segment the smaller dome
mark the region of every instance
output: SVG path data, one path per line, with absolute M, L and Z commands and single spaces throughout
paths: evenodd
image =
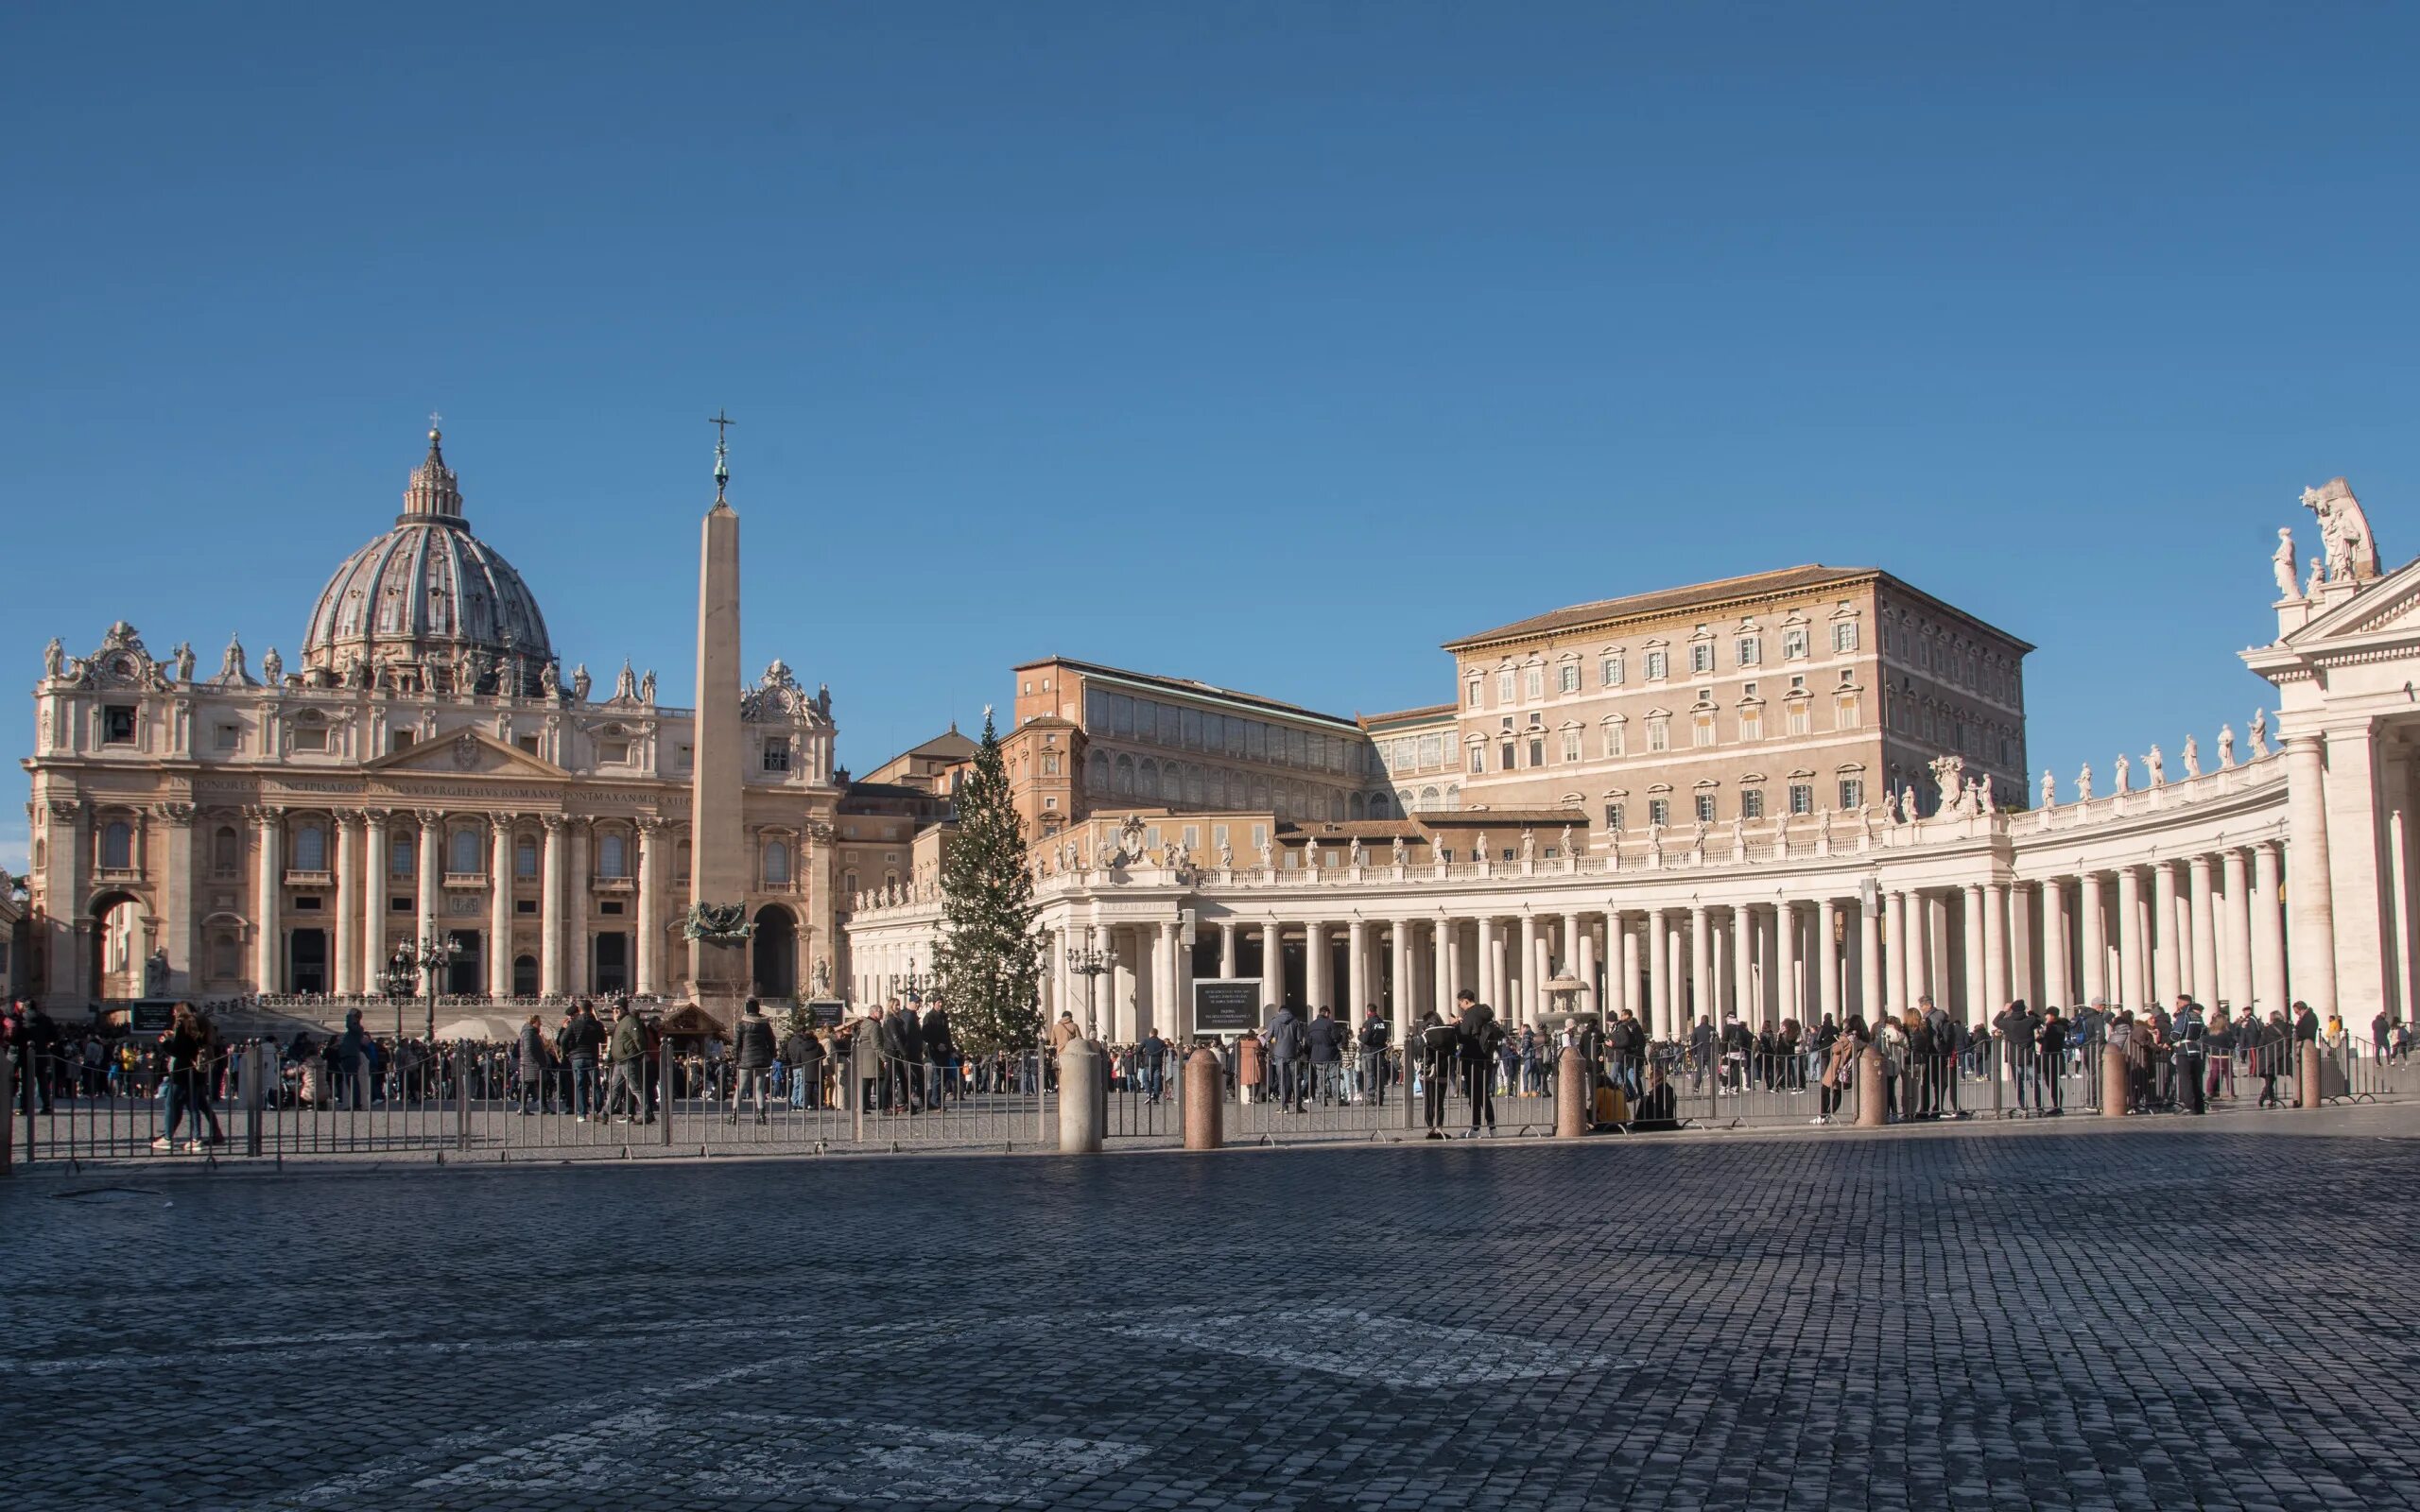
M 507 560 L 468 531 L 456 473 L 443 462 L 439 431 L 430 430 L 428 456 L 413 471 L 395 526 L 352 554 L 332 576 L 314 608 L 303 645 L 302 665 L 344 679 L 355 676 L 415 689 L 536 693 L 553 655 L 543 615 L 524 580 Z

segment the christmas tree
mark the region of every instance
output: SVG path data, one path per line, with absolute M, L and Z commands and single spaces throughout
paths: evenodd
M 1039 995 L 1042 944 L 1037 933 L 1027 840 L 1012 803 L 998 737 L 989 707 L 972 773 L 957 793 L 957 830 L 942 866 L 942 920 L 935 965 L 956 1033 L 977 1054 L 1032 1046 L 1042 1026 Z

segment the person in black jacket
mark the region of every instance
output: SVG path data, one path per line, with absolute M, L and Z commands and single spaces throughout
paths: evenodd
M 921 1110 L 923 1089 L 922 1064 L 924 1057 L 921 1024 L 913 1005 L 894 1003 L 890 1013 L 885 1022 L 883 1048 L 886 1055 L 886 1074 L 889 1085 L 895 1088 L 899 1103 L 910 1115 Z
M 1383 1106 L 1388 1075 L 1386 1053 L 1392 1038 L 1387 1021 L 1380 1016 L 1375 1004 L 1367 1007 L 1365 1022 L 1357 1039 L 1361 1077 L 1367 1100 L 1374 1106 Z
M 2056 1006 L 2046 1006 L 2036 1032 L 2035 1054 L 2028 1058 L 2044 1074 L 2037 1086 L 2037 1101 L 2043 1116 L 2064 1116 L 2060 1070 L 2063 1066 L 2068 1039 L 2067 1025 L 2062 1021 Z
M 1458 994 L 1460 1046 L 1472 1106 L 1470 1136 L 1478 1136 L 1483 1120 L 1489 1134 L 1495 1133 L 1495 1122 L 1493 1101 L 1493 1061 L 1506 1036 L 1489 1005 L 1477 1001 L 1475 992 L 1465 988 Z
M 946 1097 L 948 1074 L 956 1065 L 956 1052 L 949 1020 L 944 1006 L 938 999 L 927 1005 L 921 1016 L 919 1027 L 925 1070 L 925 1095 L 927 1108 L 939 1108 Z
M 782 1057 L 788 1070 L 791 1084 L 790 1102 L 793 1108 L 812 1109 L 821 1108 L 825 1052 L 822 1043 L 813 1033 L 794 1029 L 783 1042 Z
M 1322 1005 L 1306 1030 L 1309 1058 L 1317 1085 L 1319 1099 L 1324 1107 L 1340 1097 L 1339 1074 L 1342 1068 L 1342 1050 L 1350 1038 L 1344 1026 L 1336 1021 L 1332 1008 Z
M 737 1124 L 741 1103 L 752 1091 L 755 1102 L 755 1123 L 767 1124 L 766 1093 L 775 1049 L 774 1036 L 757 999 L 748 998 L 735 1031 L 733 1054 L 735 1076 L 727 1123 Z
M 1426 1138 L 1439 1141 L 1447 1137 L 1443 1128 L 1447 1089 L 1454 1071 L 1460 1044 L 1459 1024 L 1443 1020 L 1433 1008 L 1423 1015 L 1414 1050 L 1419 1058 Z

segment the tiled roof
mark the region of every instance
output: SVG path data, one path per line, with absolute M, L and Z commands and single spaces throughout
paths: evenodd
M 1839 568 L 1809 564 L 1571 606 L 1444 643 L 1443 649 L 1453 651 L 1500 640 L 1531 637 L 1612 620 L 1704 607 L 1740 598 L 1800 591 L 1879 576 L 1877 569 L 1862 567 Z
M 1033 659 L 1011 669 L 1019 672 L 1052 663 L 1087 673 L 1193 696 L 1218 698 L 1265 709 L 1274 713 L 1337 726 L 1354 727 L 1352 719 L 1194 679 L 1141 672 L 1059 656 Z
M 1366 730 L 1381 724 L 1450 716 L 1457 713 L 1459 706 L 1451 701 L 1427 706 L 1357 716 L 1358 723 Z

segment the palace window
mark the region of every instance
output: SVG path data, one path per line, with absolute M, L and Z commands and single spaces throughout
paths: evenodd
M 1810 733 L 1810 720 L 1809 704 L 1804 699 L 1790 703 L 1787 714 L 1787 728 L 1789 735 L 1799 736 Z
M 1499 752 L 1499 770 L 1509 771 L 1516 768 L 1516 747 L 1513 743 L 1506 742 L 1501 745 Z
M 1523 681 L 1524 699 L 1528 701 L 1537 701 L 1543 695 L 1543 669 L 1531 667 L 1525 672 Z
M 1668 716 L 1654 716 L 1648 719 L 1647 735 L 1647 748 L 1651 753 L 1667 751 L 1669 747 Z
M 1859 698 L 1855 694 L 1842 694 L 1837 698 L 1836 714 L 1836 727 L 1844 730 L 1859 728 L 1862 723 Z
M 1482 680 L 1475 676 L 1467 683 L 1467 705 L 1474 710 L 1482 706 Z
M 126 821 L 112 821 L 103 829 L 100 847 L 100 865 L 103 869 L 123 870 L 131 868 L 131 828 Z
M 307 717 L 298 721 L 292 731 L 292 747 L 297 751 L 324 752 L 330 748 L 328 729 L 314 718 Z
M 1793 816 L 1804 816 L 1813 813 L 1812 783 L 1793 782 L 1788 788 L 1789 812 Z
M 789 848 L 784 840 L 772 837 L 765 842 L 763 856 L 763 870 L 765 883 L 769 887 L 786 886 L 791 880 L 790 854 Z
M 1474 745 L 1469 747 L 1467 768 L 1470 773 L 1478 774 L 1484 772 L 1484 747 Z
M 1806 658 L 1809 651 L 1807 630 L 1802 627 L 1784 629 L 1783 653 L 1786 660 L 1797 660 Z
M 628 853 L 626 837 L 618 833 L 609 832 L 599 836 L 597 855 L 597 875 L 603 878 L 619 879 L 628 876 Z
M 241 749 L 241 727 L 234 724 L 221 724 L 216 727 L 216 748 L 221 751 L 233 752 Z
M 1668 653 L 1660 649 L 1648 651 L 1646 661 L 1646 679 L 1651 681 L 1662 681 L 1667 679 L 1668 666 Z
M 1863 807 L 1864 798 L 1862 780 L 1858 778 L 1842 778 L 1838 782 L 1839 808 L 1847 811 L 1853 811 Z
M 1747 709 L 1739 713 L 1739 739 L 1748 742 L 1762 740 L 1761 709 Z
M 1621 721 L 1608 721 L 1602 727 L 1603 755 L 1608 758 L 1621 757 L 1626 754 L 1626 727 Z
M 1545 744 L 1542 738 L 1532 738 L 1527 742 L 1529 765 L 1533 768 L 1545 765 Z
M 1558 684 L 1560 693 L 1567 695 L 1581 692 L 1581 671 L 1577 662 L 1566 662 L 1558 669 Z
M 221 827 L 213 834 L 213 872 L 219 877 L 233 877 L 239 871 L 241 845 L 236 831 L 231 827 Z
M 1497 679 L 1497 703 L 1499 707 L 1510 705 L 1514 701 L 1515 692 L 1515 674 L 1511 668 L 1500 670 Z
M 1693 745 L 1700 747 L 1707 747 L 1716 745 L 1715 716 L 1709 713 L 1694 714 L 1692 735 Z
M 1742 790 L 1739 801 L 1741 817 L 1746 820 L 1760 820 L 1765 816 L 1764 795 L 1761 789 L 1751 787 Z
M 1603 807 L 1603 822 L 1605 830 L 1610 833 L 1618 832 L 1625 828 L 1623 804 L 1617 802 L 1608 802 Z
M 790 768 L 791 752 L 787 736 L 767 736 L 763 743 L 761 756 L 761 770 L 770 773 L 787 772 Z
M 1625 680 L 1624 657 L 1616 655 L 1604 657 L 1599 663 L 1600 685 L 1606 687 L 1621 686 Z
M 413 840 L 409 836 L 398 835 L 390 841 L 389 871 L 392 876 L 407 876 L 413 873 L 415 856 Z
M 1761 661 L 1761 642 L 1759 637 L 1739 637 L 1736 644 L 1736 659 L 1737 666 L 1748 667 L 1758 665 Z
M 1695 796 L 1694 802 L 1694 810 L 1697 820 L 1703 823 L 1713 823 L 1716 817 L 1717 801 L 1715 796 L 1709 793 L 1702 793 Z
M 1843 621 L 1834 625 L 1832 635 L 1833 650 L 1837 653 L 1854 652 L 1858 649 L 1859 641 L 1858 625 L 1853 621 Z
M 303 871 L 320 871 L 327 869 L 326 832 L 317 824 L 305 824 L 297 830 L 295 838 L 294 862 L 296 869 Z
M 1690 670 L 1695 675 L 1711 674 L 1715 669 L 1715 653 L 1712 644 L 1701 642 L 1690 646 Z
M 1651 825 L 1660 827 L 1669 825 L 1669 810 L 1668 799 L 1658 798 L 1649 799 L 1649 821 Z

